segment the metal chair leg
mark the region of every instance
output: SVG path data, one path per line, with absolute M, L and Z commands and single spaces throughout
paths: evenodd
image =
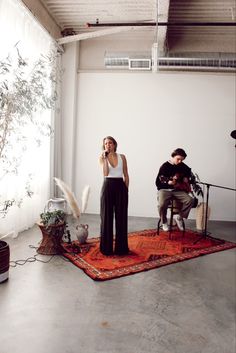
M 174 210 L 174 199 L 172 198 L 170 202 L 170 206 L 168 207 L 170 210 L 170 216 L 169 233 L 169 239 L 171 240 L 172 229 L 173 225 L 173 218 L 175 213 Z M 159 235 L 160 231 L 161 219 L 160 217 L 157 224 L 157 235 Z M 183 219 L 183 226 L 182 237 L 186 236 L 185 235 L 185 223 Z
M 158 220 L 157 227 L 157 235 L 159 235 L 160 228 L 161 218 Z
M 171 205 L 170 210 L 171 211 L 170 218 L 169 233 L 169 238 L 171 241 L 171 237 L 173 222 L 173 218 L 175 213 L 174 210 L 174 200 L 172 197 L 171 201 Z M 183 226 L 182 237 L 186 236 L 185 235 L 185 223 L 183 219 L 182 223 L 183 221 Z
M 169 239 L 171 240 L 172 227 L 173 223 L 174 208 L 173 199 L 171 199 L 171 205 L 170 212 L 171 210 L 170 217 L 169 232 Z

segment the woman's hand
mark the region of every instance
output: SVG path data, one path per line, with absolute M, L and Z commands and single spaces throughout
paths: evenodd
M 105 150 L 104 150 L 100 156 L 99 159 L 100 163 L 103 164 L 103 162 L 108 160 L 108 156 L 109 152 Z
M 103 171 L 103 175 L 106 176 L 109 174 L 108 160 L 108 156 L 109 152 L 105 150 L 104 150 L 101 155 L 99 159 L 100 163 L 100 164 L 102 167 Z
M 105 159 L 108 157 L 109 152 L 106 150 L 104 150 L 102 154 L 102 158 Z

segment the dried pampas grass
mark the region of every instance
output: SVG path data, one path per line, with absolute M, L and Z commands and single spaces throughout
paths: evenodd
M 54 177 L 54 179 L 57 185 L 60 189 L 64 195 L 67 202 L 71 210 L 74 217 L 78 219 L 80 217 L 81 213 L 84 213 L 87 207 L 89 195 L 90 193 L 90 186 L 88 185 L 85 186 L 82 192 L 82 203 L 81 212 L 79 206 L 76 199 L 74 195 L 67 184 L 65 182 L 58 178 Z
M 67 184 L 63 181 L 60 179 L 55 177 L 54 179 L 58 187 L 60 188 L 64 195 L 72 212 L 72 213 L 75 218 L 79 218 L 81 213 L 76 199 L 74 195 Z
M 86 185 L 83 190 L 82 195 L 82 202 L 81 213 L 84 213 L 87 207 L 89 195 L 90 193 L 90 186 L 88 185 Z

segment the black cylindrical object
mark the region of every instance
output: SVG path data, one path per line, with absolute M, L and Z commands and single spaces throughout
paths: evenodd
M 9 275 L 9 269 L 10 253 L 10 249 L 8 244 L 4 241 L 1 241 L 0 239 L 0 283 L 1 283 L 7 280 Z

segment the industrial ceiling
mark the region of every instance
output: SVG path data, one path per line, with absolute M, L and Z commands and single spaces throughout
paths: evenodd
M 230 53 L 231 55 L 236 53 L 236 0 L 230 0 L 37 0 L 22 0 L 25 4 L 51 34 L 60 44 L 97 37 L 98 41 L 101 36 L 117 34 L 126 40 L 130 39 L 137 40 L 150 40 L 158 46 L 159 52 L 175 53 L 180 47 L 182 52 L 193 52 Z

